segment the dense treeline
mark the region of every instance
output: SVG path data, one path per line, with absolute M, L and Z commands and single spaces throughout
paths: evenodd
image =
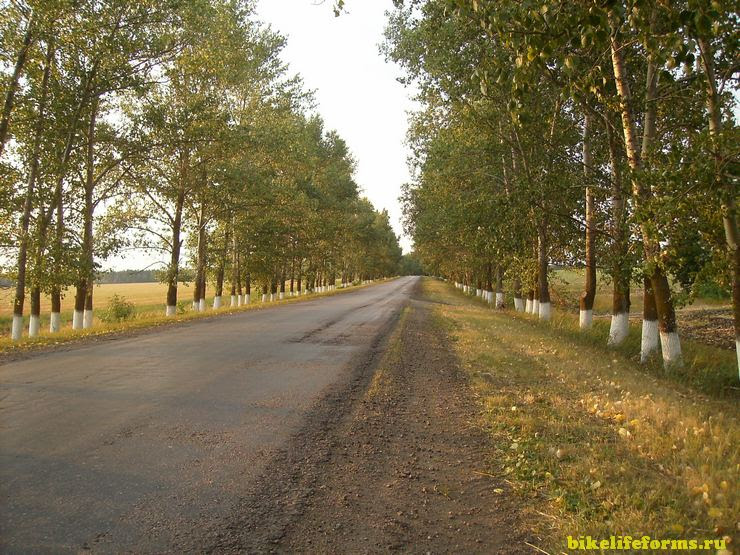
M 548 272 L 553 263 L 586 266 L 586 277 L 580 301 L 580 328 L 591 327 L 597 268 L 604 272 L 613 284 L 613 311 L 609 344 L 621 344 L 629 330 L 630 284 L 644 283 L 645 301 L 642 328 L 642 360 L 661 349 L 665 365 L 682 363 L 675 306 L 711 282 L 733 290 L 736 337 L 740 315 L 740 258 L 737 221 L 738 129 L 735 119 L 738 69 L 738 16 L 734 2 L 699 0 L 560 1 L 414 0 L 397 3 L 387 28 L 386 55 L 404 65 L 410 81 L 416 82 L 424 108 L 412 118 L 410 134 L 414 180 L 404 192 L 406 224 L 425 267 L 454 281 L 502 305 L 506 286 L 513 293 L 515 309 L 550 318 Z
M 41 294 L 51 295 L 51 331 L 59 330 L 62 295 L 69 286 L 75 290 L 73 328 L 91 326 L 93 285 L 102 260 L 131 248 L 157 249 L 169 262 L 160 275 L 167 285 L 166 314 L 175 314 L 183 268 L 192 268 L 194 286 L 193 309 L 204 310 L 207 287 L 213 287 L 215 308 L 221 306 L 225 287 L 233 306 L 249 301 L 254 288 L 269 298 L 394 274 L 401 254 L 387 217 L 359 196 L 353 177 L 354 162 L 342 138 L 325 130 L 321 118 L 310 114 L 311 98 L 278 58 L 285 39 L 255 21 L 251 0 L 26 0 L 2 3 L 0 10 L 3 109 L 0 124 L 0 241 L 16 288 L 12 337 L 21 337 L 24 311 L 30 295 L 30 336 L 39 332 Z

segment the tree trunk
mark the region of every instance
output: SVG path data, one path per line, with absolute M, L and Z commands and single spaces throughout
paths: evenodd
M 61 260 L 63 249 L 64 223 L 64 201 L 60 185 L 58 195 L 56 195 L 56 227 L 55 231 L 53 275 L 55 280 L 52 286 L 50 295 L 51 297 L 52 313 L 61 313 L 61 286 L 59 282 L 62 272 Z M 59 182 L 61 184 L 62 178 L 60 175 Z M 79 326 L 81 328 L 81 321 Z
M 168 271 L 168 288 L 166 300 L 166 316 L 174 316 L 177 312 L 177 293 L 179 274 L 179 263 L 181 247 L 181 236 L 182 215 L 185 198 L 185 185 L 183 181 L 177 195 L 175 209 L 175 216 L 173 220 L 172 232 L 171 255 Z M 184 180 L 184 174 L 180 177 Z
M 641 362 L 647 362 L 653 353 L 657 352 L 659 345 L 659 336 L 658 313 L 652 280 L 647 276 L 643 277 L 643 317 L 642 328 L 641 351 Z
M 621 344 L 627 337 L 629 333 L 630 290 L 631 270 L 627 263 L 627 246 L 624 193 L 620 168 L 620 158 L 610 120 L 606 115 L 604 119 L 609 151 L 611 176 L 611 220 L 613 296 L 612 313 L 608 345 L 613 346 Z
M 525 303 L 522 297 L 521 282 L 520 278 L 516 277 L 513 281 L 514 305 L 516 311 L 521 312 L 525 310 Z
M 620 110 L 628 162 L 633 173 L 632 178 L 633 198 L 637 212 L 650 199 L 651 193 L 650 188 L 644 184 L 639 176 L 644 155 L 650 151 L 655 131 L 657 76 L 657 69 L 653 61 L 649 59 L 647 72 L 646 103 L 642 155 L 638 150 L 635 124 L 630 108 L 632 101 L 624 61 L 623 46 L 617 39 L 617 26 L 614 20 L 615 15 L 611 13 L 610 20 L 612 25 L 611 54 L 615 82 L 620 101 Z M 667 277 L 659 263 L 660 251 L 659 241 L 653 235 L 651 228 L 654 222 L 647 222 L 648 217 L 642 215 L 640 225 L 647 268 L 655 296 L 664 366 L 682 365 L 681 348 L 676 326 L 675 313 Z
M 7 141 L 10 118 L 14 107 L 15 99 L 23 70 L 27 59 L 27 55 L 33 41 L 33 29 L 35 22 L 33 13 L 29 20 L 21 47 L 17 55 L 13 73 L 7 86 L 2 114 L 0 118 L 0 157 L 3 154 L 5 145 Z
M 500 264 L 497 268 L 496 290 L 495 305 L 497 309 L 504 309 L 505 307 L 503 286 L 503 282 L 504 270 Z
M 593 319 L 593 308 L 596 291 L 596 268 L 595 245 L 595 207 L 593 189 L 590 184 L 592 177 L 591 128 L 591 116 L 587 112 L 584 117 L 583 148 L 583 168 L 587 184 L 585 192 L 585 267 L 586 271 L 585 282 L 585 288 L 580 297 L 580 306 L 579 319 L 580 329 L 588 329 L 592 327 Z
M 20 230 L 16 285 L 11 336 L 13 340 L 19 340 L 22 335 L 25 293 L 30 221 L 31 212 L 33 207 L 33 198 L 39 171 L 39 162 L 42 136 L 44 126 L 48 92 L 48 84 L 54 49 L 53 42 L 48 45 L 41 87 L 37 118 L 34 128 L 34 139 L 31 157 L 29 163 L 29 173 Z M 39 327 L 38 314 L 34 323 L 33 315 L 29 327 L 29 335 L 33 332 L 38 332 Z
M 720 206 L 732 278 L 732 283 L 734 326 L 736 340 L 736 352 L 738 363 L 738 369 L 740 374 L 740 240 L 738 229 L 736 203 L 737 185 L 724 170 L 724 162 L 725 154 L 721 150 L 720 134 L 722 129 L 721 105 L 715 76 L 714 63 L 714 53 L 710 44 L 704 37 L 698 40 L 700 48 L 702 64 L 705 71 L 706 102 L 707 106 L 709 130 L 712 143 L 712 154 L 714 161 L 714 176 L 715 186 L 720 194 L 721 202 Z
M 41 292 L 39 286 L 35 284 L 31 289 L 30 295 L 31 299 L 31 304 L 30 319 L 38 324 L 40 323 L 40 312 Z M 50 323 L 51 331 L 58 331 L 60 327 L 59 312 L 57 311 L 56 319 Z
M 91 104 L 90 118 L 88 128 L 88 137 L 86 155 L 86 175 L 84 187 L 82 255 L 76 292 L 73 325 L 73 329 L 75 324 L 86 329 L 92 322 L 91 314 L 85 314 L 88 297 L 88 288 L 92 287 L 94 263 L 93 252 L 93 214 L 94 210 L 93 197 L 95 183 L 94 172 L 94 154 L 96 121 L 100 99 L 95 98 Z
M 86 299 L 84 311 L 83 324 L 83 329 L 91 328 L 93 323 L 93 281 L 88 282 Z
M 551 316 L 551 308 L 548 281 L 548 262 L 547 227 L 545 223 L 538 224 L 538 276 L 539 308 L 538 312 L 540 320 L 549 320 Z

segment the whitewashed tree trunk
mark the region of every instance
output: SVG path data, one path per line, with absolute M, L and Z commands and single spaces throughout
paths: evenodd
M 83 311 L 79 310 L 73 310 L 73 318 L 72 329 L 74 330 L 83 329 L 83 322 L 84 316 Z
M 39 316 L 31 314 L 29 322 L 29 337 L 34 337 L 38 336 L 40 327 L 40 321 Z
M 643 319 L 642 325 L 641 346 L 641 362 L 645 362 L 659 349 L 659 335 L 658 320 L 647 320 Z
M 172 316 L 176 315 L 177 309 L 178 308 L 174 305 L 167 305 L 166 308 L 166 316 Z
M 540 302 L 538 307 L 539 319 L 546 321 L 550 320 L 551 316 L 551 302 Z
M 660 332 L 660 342 L 664 365 L 669 366 L 682 364 L 682 353 L 679 336 L 677 331 L 672 331 L 670 332 Z
M 284 293 L 281 291 L 278 296 L 279 300 L 283 300 L 284 298 Z
M 532 303 L 532 314 L 537 315 L 539 315 L 540 309 L 540 300 L 535 298 Z
M 587 310 L 581 309 L 579 312 L 579 325 L 580 329 L 588 329 L 592 327 L 593 323 L 593 310 Z
M 514 307 L 516 312 L 521 312 L 525 310 L 525 304 L 523 299 L 519 297 L 515 297 L 514 300 Z
M 245 294 L 244 297 L 244 304 L 246 305 L 250 303 L 250 299 L 251 295 L 249 294 Z
M 12 324 L 11 337 L 14 342 L 21 339 L 23 331 L 23 315 L 14 315 L 13 317 Z
M 231 307 L 235 307 L 238 306 L 237 296 L 235 295 L 231 295 L 230 300 L 230 305 Z
M 52 312 L 50 316 L 50 332 L 53 333 L 59 332 L 61 328 L 61 314 L 58 312 Z
M 530 314 L 532 311 L 532 300 L 528 298 L 527 297 L 525 304 L 525 313 Z
M 215 296 L 213 302 L 213 309 L 217 309 L 221 308 L 222 300 L 221 301 L 221 296 Z
M 201 298 L 199 301 L 199 311 L 202 312 L 206 311 L 207 310 L 205 298 Z
M 627 337 L 629 333 L 629 314 L 625 312 L 616 314 L 612 314 L 608 343 L 609 346 L 616 346 L 622 343 Z
M 501 309 L 505 308 L 504 307 L 504 294 L 501 292 L 497 292 L 496 295 L 496 308 Z
M 261 297 L 261 302 L 264 303 L 267 301 L 267 295 L 263 293 Z
M 93 311 L 91 310 L 85 309 L 83 313 L 83 329 L 88 329 L 92 327 L 93 321 Z

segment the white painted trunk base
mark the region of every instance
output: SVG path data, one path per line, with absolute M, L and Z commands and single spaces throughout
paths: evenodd
M 60 331 L 61 327 L 61 316 L 59 312 L 52 312 L 50 316 L 50 332 L 53 333 Z
M 221 297 L 222 296 L 218 296 L 214 297 L 213 305 L 213 309 L 217 309 L 221 308 L 221 302 L 222 304 Z
M 93 311 L 91 310 L 85 309 L 83 315 L 83 329 L 88 329 L 92 327 L 93 321 Z
M 538 303 L 538 309 L 539 319 L 546 321 L 550 320 L 551 316 L 551 303 L 547 302 L 542 303 Z
M 264 303 L 265 303 L 267 299 L 267 295 L 266 294 L 262 294 L 261 298 L 261 302 Z
M 622 343 L 627 337 L 629 333 L 629 317 L 628 313 L 612 314 L 608 343 L 609 346 L 616 346 Z
M 177 311 L 177 307 L 173 305 L 167 305 L 166 308 L 166 316 L 173 316 L 175 315 Z
M 284 294 L 285 293 L 281 292 L 279 294 L 279 300 L 283 300 L 284 298 Z
M 529 313 L 528 314 L 532 312 L 532 300 L 528 298 L 526 299 L 525 308 L 525 313 Z
M 501 292 L 497 292 L 496 295 L 496 307 L 500 309 L 504 308 L 504 294 Z
M 230 306 L 233 307 L 238 306 L 237 301 L 237 296 L 235 295 L 231 295 L 230 300 Z
M 514 305 L 515 311 L 520 312 L 524 311 L 525 307 L 524 299 L 516 297 L 514 299 Z
M 653 353 L 655 353 L 659 348 L 659 332 L 657 320 L 643 320 L 642 324 L 641 347 L 641 362 L 643 363 L 647 361 Z
M 29 337 L 34 337 L 38 336 L 40 327 L 40 318 L 35 315 L 31 315 L 29 322 Z
M 73 318 L 72 329 L 77 330 L 82 329 L 83 325 L 83 320 L 84 316 L 83 311 L 74 310 L 73 314 Z
M 245 294 L 243 297 L 243 304 L 246 305 L 250 303 L 251 294 Z
M 201 298 L 199 301 L 199 311 L 202 312 L 206 311 L 207 307 L 206 306 L 206 302 L 205 298 Z
M 540 303 L 538 299 L 534 299 L 532 305 L 532 314 L 537 315 L 539 314 L 539 309 Z
M 590 329 L 593 324 L 593 310 L 579 310 L 579 323 L 580 329 Z
M 660 337 L 661 346 L 663 361 L 665 366 L 680 366 L 683 364 L 681 347 L 678 332 L 674 331 L 669 333 L 661 332 Z
M 14 341 L 20 340 L 22 336 L 23 332 L 23 315 L 14 315 L 12 320 L 11 339 Z

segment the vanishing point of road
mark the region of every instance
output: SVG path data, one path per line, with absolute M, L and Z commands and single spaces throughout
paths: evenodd
M 307 425 L 307 419 L 328 390 L 341 388 L 359 368 L 369 368 L 382 350 L 382 339 L 394 325 L 418 279 L 411 276 L 332 296 L 161 327 L 130 336 L 83 343 L 0 365 L 0 548 L 1 552 L 167 551 L 188 545 L 188 539 L 227 517 L 263 475 L 274 454 Z

